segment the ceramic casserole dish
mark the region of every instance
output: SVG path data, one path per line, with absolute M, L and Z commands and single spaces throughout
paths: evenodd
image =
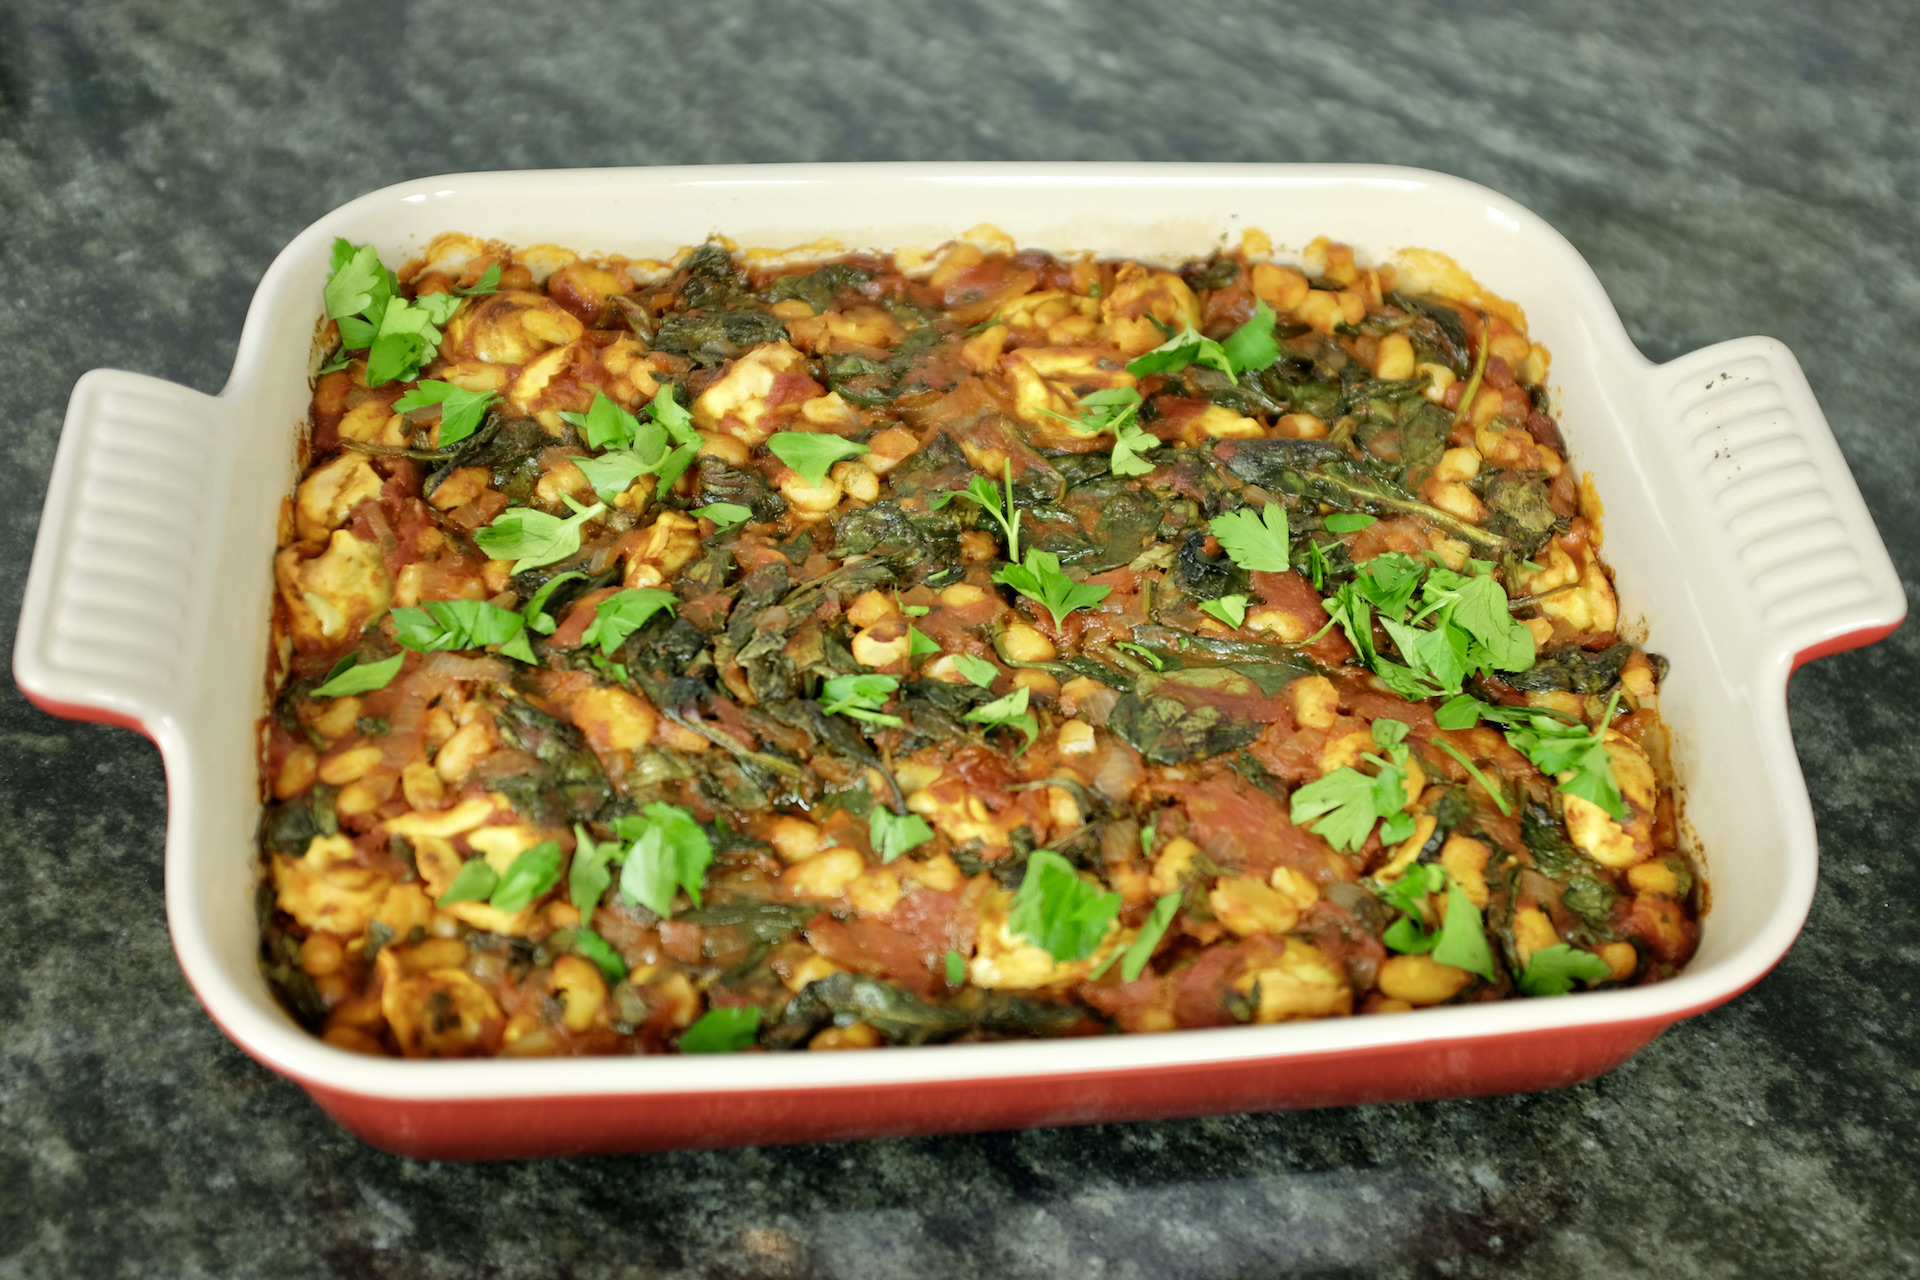
M 138 374 L 95 370 L 75 386 L 39 531 L 15 653 L 16 680 L 48 712 L 133 727 L 159 744 L 169 777 L 166 890 L 172 938 L 186 976 L 214 1019 L 248 1054 L 298 1083 L 347 1128 L 385 1149 L 433 1158 L 497 1157 L 957 1131 L 1493 1093 L 1567 1085 L 1619 1065 L 1674 1021 L 1724 1002 L 1757 981 L 1787 950 L 1807 914 L 1816 879 L 1816 835 L 1786 716 L 1785 683 L 1798 662 L 1880 639 L 1904 617 L 1904 592 L 1794 356 L 1770 338 L 1741 338 L 1656 367 L 1635 351 L 1591 269 L 1546 223 L 1496 193 L 1443 175 L 1373 166 L 910 165 L 597 170 L 477 174 L 411 181 L 352 201 L 309 227 L 276 258 L 253 298 L 230 382 L 215 398 Z M 1624 620 L 1673 664 L 1662 693 L 1691 845 L 1712 889 L 1698 956 L 1674 981 L 1555 1000 L 1508 1001 L 1375 1017 L 1173 1033 L 825 1054 L 409 1061 L 354 1056 L 314 1039 L 277 1006 L 257 965 L 257 720 L 262 714 L 276 512 L 295 478 L 330 246 L 340 236 L 401 262 L 441 231 L 658 258 L 719 231 L 747 246 L 784 247 L 829 236 L 851 248 L 935 245 L 986 221 L 1028 246 L 1177 262 L 1258 226 L 1285 252 L 1327 233 L 1374 261 L 1408 245 L 1443 250 L 1528 313 L 1532 335 L 1554 352 L 1552 391 L 1576 464 L 1596 478 Z

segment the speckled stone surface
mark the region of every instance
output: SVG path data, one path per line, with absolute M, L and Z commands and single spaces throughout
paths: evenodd
M 0 632 L 9 636 L 69 386 L 95 365 L 145 371 L 212 392 L 224 381 L 251 289 L 276 250 L 313 218 L 364 190 L 435 171 L 577 165 L 863 159 L 1378 160 L 1444 169 L 1508 192 L 1560 227 L 1595 266 L 1639 345 L 1656 360 L 1749 332 L 1785 339 L 1804 363 L 1904 575 L 1920 564 L 1914 395 L 1920 314 L 1920 27 L 1910 5 L 1543 3 L 1521 16 L 1479 1 L 1301 6 L 951 2 L 923 10 L 830 0 L 787 8 L 467 3 L 0 3 L 0 548 Z M 132 733 L 54 721 L 0 691 L 0 1277 L 121 1275 L 318 1277 L 991 1276 L 1895 1276 L 1920 1272 L 1920 869 L 1915 869 L 1920 647 L 1910 626 L 1883 645 L 1803 669 L 1789 698 L 1825 856 L 1808 930 L 1778 970 L 1733 1005 L 1675 1028 L 1626 1067 L 1585 1086 L 1537 1096 L 940 1139 L 479 1166 L 412 1163 L 364 1147 L 224 1040 L 193 1000 L 170 955 L 161 896 L 162 766 Z

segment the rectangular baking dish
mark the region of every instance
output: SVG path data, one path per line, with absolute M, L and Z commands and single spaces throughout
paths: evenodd
M 1785 682 L 1798 662 L 1882 638 L 1905 616 L 1902 587 L 1794 356 L 1770 338 L 1732 340 L 1657 367 L 1636 352 L 1593 273 L 1561 235 L 1507 198 L 1454 178 L 1409 169 L 1351 166 L 901 164 L 629 169 L 474 174 L 410 181 L 354 200 L 304 230 L 270 266 L 250 307 L 231 380 L 216 398 L 138 374 L 101 370 L 81 377 L 73 393 L 42 518 L 14 652 L 17 683 L 44 710 L 136 728 L 159 744 L 169 784 L 165 893 L 176 956 L 207 1011 L 243 1050 L 300 1085 L 353 1133 L 392 1151 L 433 1158 L 499 1157 L 958 1131 L 1494 1093 L 1567 1085 L 1619 1065 L 1671 1023 L 1730 999 L 1768 972 L 1800 930 L 1816 883 L 1816 835 L 1785 712 Z M 273 1000 L 255 962 L 256 756 L 277 508 L 292 482 L 331 241 L 371 242 L 396 265 L 441 231 L 653 258 L 721 232 L 745 246 L 783 247 L 830 236 L 850 247 L 934 246 L 983 221 L 1029 246 L 1176 261 L 1260 227 L 1285 256 L 1321 233 L 1353 244 L 1364 262 L 1409 245 L 1443 250 L 1528 312 L 1533 336 L 1554 352 L 1551 386 L 1576 463 L 1593 474 L 1607 505 L 1606 544 L 1628 625 L 1641 620 L 1673 671 L 1662 693 L 1692 841 L 1713 890 L 1698 957 L 1677 980 L 1638 989 L 1299 1024 L 1101 1038 L 820 1054 L 434 1062 L 373 1059 L 335 1050 L 298 1028 Z

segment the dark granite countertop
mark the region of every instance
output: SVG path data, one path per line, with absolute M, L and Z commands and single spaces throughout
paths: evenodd
M 6 0 L 0 11 L 0 353 L 11 408 L 0 425 L 0 632 L 9 638 L 69 386 L 96 365 L 145 371 L 212 392 L 225 380 L 250 291 L 275 252 L 311 219 L 364 190 L 435 171 L 546 166 L 861 159 L 1376 160 L 1449 170 L 1511 194 L 1560 228 L 1593 263 L 1640 347 L 1657 360 L 1749 332 L 1783 338 L 1802 360 L 1903 574 L 1920 564 L 1914 390 L 1920 346 L 1920 26 L 1909 7 L 1719 0 L 1687 6 L 1554 0 L 1519 16 L 1485 0 L 1328 6 L 1009 3 L 980 0 L 914 9 L 824 0 L 803 7 L 454 4 L 60 3 Z M 1533 1096 L 951 1138 L 478 1166 L 414 1163 L 364 1147 L 223 1039 L 195 1002 L 170 955 L 160 888 L 165 785 L 157 753 L 132 733 L 50 719 L 0 688 L 0 1276 L 1208 1276 L 1884 1276 L 1920 1272 L 1920 945 L 1914 726 L 1920 722 L 1920 646 L 1910 625 L 1879 647 L 1818 662 L 1798 675 L 1789 702 L 1825 857 L 1808 929 L 1777 971 L 1732 1005 L 1676 1027 L 1624 1068 L 1584 1086 Z

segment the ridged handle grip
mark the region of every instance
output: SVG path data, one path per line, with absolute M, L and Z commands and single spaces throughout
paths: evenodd
M 1907 612 L 1903 587 L 1837 443 L 1796 359 L 1783 344 L 1771 338 L 1750 337 L 1717 344 L 1660 366 L 1654 372 L 1657 409 L 1676 429 L 1672 452 L 1711 535 L 1718 568 L 1750 605 L 1754 642 L 1794 663 L 1876 641 L 1897 626 Z
M 193 700 L 205 632 L 209 574 L 219 522 L 208 518 L 208 505 L 224 493 L 225 450 L 218 445 L 228 405 L 196 391 L 144 375 L 98 369 L 80 378 L 72 393 L 35 545 L 15 647 L 15 679 L 36 704 L 59 713 L 129 725 L 157 737 Z

